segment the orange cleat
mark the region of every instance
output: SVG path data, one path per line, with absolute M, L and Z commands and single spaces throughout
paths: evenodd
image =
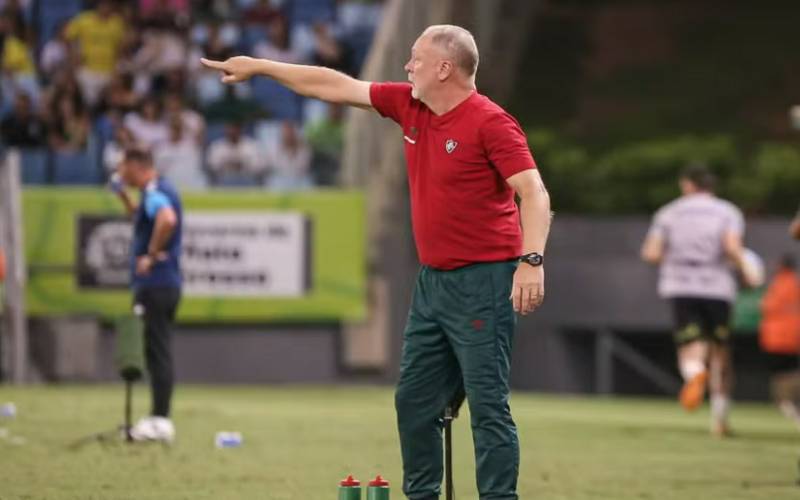
M 707 371 L 703 371 L 686 382 L 680 392 L 679 399 L 681 404 L 686 411 L 694 411 L 701 405 L 704 399 L 708 375 Z

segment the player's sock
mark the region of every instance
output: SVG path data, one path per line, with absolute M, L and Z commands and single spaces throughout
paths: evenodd
M 725 394 L 711 394 L 711 414 L 714 421 L 722 424 L 727 425 L 729 410 L 730 412 L 730 399 Z
M 786 417 L 791 420 L 800 428 L 800 411 L 795 403 L 791 401 L 787 400 L 783 400 L 778 402 L 778 406 L 782 414 Z
M 682 377 L 687 382 L 693 379 L 698 375 L 706 370 L 705 364 L 701 361 L 696 359 L 689 359 L 681 361 L 679 366 Z

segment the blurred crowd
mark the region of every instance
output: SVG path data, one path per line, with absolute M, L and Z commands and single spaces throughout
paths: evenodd
M 158 169 L 180 187 L 194 189 L 218 186 L 261 186 L 282 191 L 335 183 L 341 154 L 343 109 L 302 97 L 263 77 L 231 86 L 221 84 L 219 74 L 201 67 L 199 58 L 223 59 L 240 53 L 287 62 L 323 65 L 354 75 L 359 73 L 380 18 L 383 3 L 375 0 L 0 0 L 0 93 L 0 132 L 4 144 L 22 149 L 22 173 L 25 183 L 87 184 L 104 182 L 129 144 L 150 146 Z

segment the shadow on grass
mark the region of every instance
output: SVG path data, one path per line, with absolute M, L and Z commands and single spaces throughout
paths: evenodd
M 621 434 L 633 437 L 652 435 L 674 434 L 687 436 L 710 437 L 709 431 L 706 425 L 691 426 L 680 424 L 650 423 L 652 424 L 632 425 L 628 424 L 617 428 Z M 800 453 L 800 433 L 789 430 L 737 430 L 734 426 L 733 435 L 727 438 L 734 441 L 782 444 L 796 444 Z
M 698 487 L 719 486 L 726 486 L 724 487 L 737 486 L 743 490 L 752 490 L 782 488 L 792 489 L 796 490 L 800 499 L 800 480 L 787 476 L 785 480 L 744 480 L 732 483 L 729 478 L 718 478 L 710 477 L 702 479 L 680 480 L 676 480 L 673 484 L 674 489 L 685 489 L 690 490 Z

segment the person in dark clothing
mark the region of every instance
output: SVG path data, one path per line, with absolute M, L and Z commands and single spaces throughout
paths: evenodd
M 134 231 L 131 250 L 131 282 L 135 314 L 144 320 L 145 354 L 151 387 L 152 399 L 151 415 L 140 420 L 131 430 L 131 436 L 136 440 L 174 441 L 175 429 L 170 417 L 170 408 L 174 382 L 171 330 L 181 296 L 180 258 L 183 214 L 180 196 L 169 181 L 159 176 L 149 151 L 133 148 L 126 151 L 117 173 L 111 178 L 110 187 L 119 197 L 134 222 Z M 124 189 L 125 185 L 138 189 L 140 193 L 139 205 L 135 205 Z
M 12 112 L 4 118 L 0 124 L 0 133 L 3 143 L 7 146 L 26 148 L 34 148 L 43 146 L 46 132 L 45 124 L 33 111 L 30 97 L 26 94 L 20 93 L 16 95 Z

